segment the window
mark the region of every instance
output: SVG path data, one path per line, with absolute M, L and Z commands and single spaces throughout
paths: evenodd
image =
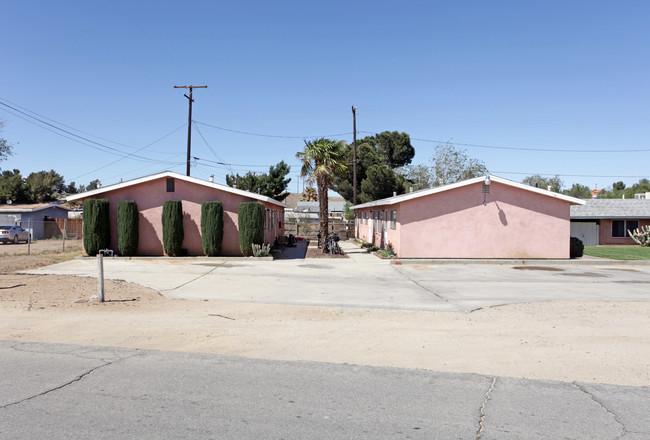
M 373 230 L 377 230 L 377 222 L 378 212 L 376 211 L 370 211 L 372 212 L 373 226 Z
M 166 181 L 166 191 L 169 192 L 175 192 L 175 182 L 174 178 L 167 178 Z
M 628 231 L 638 228 L 638 221 L 634 220 L 612 220 L 612 238 L 622 238 L 629 237 Z
M 390 213 L 390 228 L 392 229 L 396 229 L 396 211 L 394 208 Z
M 364 214 L 365 224 L 368 224 L 368 211 L 364 211 Z

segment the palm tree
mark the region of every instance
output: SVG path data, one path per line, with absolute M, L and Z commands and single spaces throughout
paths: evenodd
M 345 141 L 336 141 L 329 139 L 321 138 L 310 141 L 305 141 L 305 147 L 304 151 L 296 153 L 296 157 L 302 161 L 301 176 L 303 177 L 308 176 L 310 180 L 315 180 L 318 190 L 319 210 L 319 225 L 322 236 L 327 238 L 328 230 L 328 189 L 330 181 L 330 177 L 335 173 L 346 169 Z M 321 251 L 326 252 L 326 246 L 323 246 Z

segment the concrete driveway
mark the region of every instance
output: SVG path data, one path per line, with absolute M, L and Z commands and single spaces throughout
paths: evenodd
M 104 258 L 105 278 L 119 279 L 153 288 L 170 298 L 287 304 L 466 312 L 482 308 L 513 303 L 547 301 L 650 301 L 650 266 L 619 265 L 547 264 L 537 266 L 510 264 L 448 264 L 444 265 L 416 264 L 394 265 L 368 254 L 349 243 L 343 243 L 350 258 L 342 259 L 319 259 L 273 260 L 245 258 L 206 258 L 184 259 L 152 258 Z M 83 258 L 29 271 L 36 274 L 55 274 L 97 277 L 97 263 L 95 258 Z

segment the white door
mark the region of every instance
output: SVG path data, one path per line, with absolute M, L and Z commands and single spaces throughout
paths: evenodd
M 585 246 L 595 246 L 599 244 L 599 225 L 595 222 L 571 222 L 571 236 L 579 238 Z

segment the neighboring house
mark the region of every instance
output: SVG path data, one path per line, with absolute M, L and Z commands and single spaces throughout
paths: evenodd
M 294 218 L 296 219 L 301 218 L 309 218 L 314 222 L 318 221 L 320 208 L 318 201 L 309 201 L 311 202 L 296 200 L 293 203 L 293 209 L 288 209 L 284 212 L 288 220 Z M 345 204 L 345 200 L 340 197 L 330 197 L 328 200 L 328 214 L 330 218 L 342 218 Z
M 0 225 L 18 225 L 30 231 L 32 238 L 36 240 L 45 239 L 45 224 L 48 219 L 64 219 L 68 218 L 68 214 L 71 210 L 70 209 L 55 203 L 42 203 L 38 204 L 10 204 L 0 205 Z
M 135 200 L 140 213 L 139 222 L 139 236 L 138 255 L 149 255 L 158 256 L 163 255 L 162 232 L 162 211 L 163 203 L 168 200 L 181 200 L 184 214 L 183 222 L 184 234 L 183 249 L 186 249 L 188 255 L 203 255 L 201 236 L 201 204 L 207 201 L 222 201 L 224 213 L 224 231 L 221 255 L 240 255 L 238 231 L 238 208 L 240 203 L 258 201 L 266 207 L 265 234 L 265 242 L 273 243 L 276 237 L 284 233 L 284 213 L 285 205 L 268 197 L 168 171 L 100 188 L 68 197 L 69 201 L 82 201 L 89 198 L 105 198 L 109 200 L 111 239 L 110 248 L 117 253 L 117 208 L 120 200 Z
M 571 235 L 580 238 L 586 246 L 601 245 L 632 245 L 636 244 L 629 236 L 627 231 L 643 226 L 650 225 L 650 199 L 590 199 L 583 206 L 571 206 Z
M 494 176 L 484 176 L 448 185 L 405 194 L 354 206 L 355 214 L 355 232 L 358 238 L 384 248 L 390 243 L 400 258 L 570 258 L 570 206 L 585 204 L 582 200 Z

